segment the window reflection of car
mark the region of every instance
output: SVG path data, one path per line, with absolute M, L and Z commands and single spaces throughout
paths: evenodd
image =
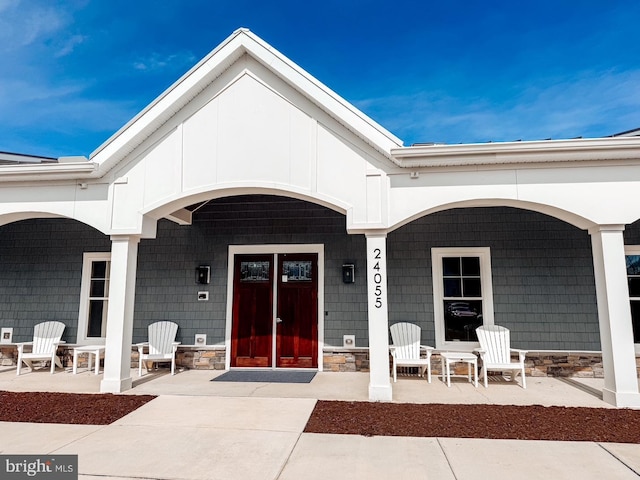
M 477 341 L 475 329 L 483 323 L 481 314 L 467 302 L 453 302 L 446 305 L 445 313 L 446 325 L 446 330 L 445 339 L 448 341 Z
M 457 318 L 477 318 L 478 314 L 476 310 L 471 307 L 468 303 L 464 302 L 456 302 L 449 304 L 446 308 L 446 315 Z

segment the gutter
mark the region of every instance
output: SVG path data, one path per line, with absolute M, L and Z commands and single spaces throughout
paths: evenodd
M 28 181 L 32 180 L 37 181 L 60 180 L 81 179 L 93 177 L 98 168 L 98 164 L 94 162 L 90 162 L 84 157 L 61 157 L 58 162 L 52 163 L 21 164 L 17 165 L 0 165 L 0 183 L 15 181 Z
M 640 137 L 610 137 L 606 138 L 512 142 L 477 144 L 445 145 L 440 144 L 420 145 L 391 149 L 392 159 L 396 165 L 405 168 L 419 168 L 461 166 L 565 162 L 579 161 L 640 159 Z

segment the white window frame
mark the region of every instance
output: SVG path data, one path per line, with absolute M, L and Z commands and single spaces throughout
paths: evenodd
M 93 262 L 100 261 L 111 261 L 111 252 L 85 252 L 83 255 L 83 263 L 78 324 L 77 338 L 76 343 L 80 345 L 104 345 L 107 337 L 87 337 L 86 333 L 88 326 L 89 304 L 90 298 L 91 276 Z
M 631 255 L 640 255 L 640 245 L 625 245 L 625 266 L 626 264 L 626 256 Z M 635 351 L 636 353 L 640 353 L 640 343 L 635 343 L 637 344 L 634 344 Z M 635 300 L 640 300 L 640 298 L 634 297 L 632 298 Z M 629 301 L 630 303 L 632 299 L 630 295 L 629 294 Z M 626 274 L 626 269 L 625 271 L 625 276 Z
M 448 257 L 478 257 L 480 261 L 480 269 L 483 309 L 483 325 L 494 325 L 494 313 L 491 266 L 490 247 L 452 247 L 450 248 L 432 248 L 432 270 L 434 313 L 436 348 L 442 350 L 465 351 L 472 351 L 480 346 L 478 342 L 455 341 L 445 341 L 443 276 L 442 259 Z

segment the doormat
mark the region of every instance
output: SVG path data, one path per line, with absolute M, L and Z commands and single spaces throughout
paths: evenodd
M 317 371 L 299 371 L 277 370 L 231 370 L 211 380 L 212 381 L 235 382 L 249 382 L 272 383 L 310 383 Z

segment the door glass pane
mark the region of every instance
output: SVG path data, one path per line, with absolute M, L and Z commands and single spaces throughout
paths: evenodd
M 474 330 L 483 323 L 482 316 L 482 300 L 466 301 L 458 301 L 444 300 L 445 324 L 445 341 L 477 341 L 477 336 Z
M 269 281 L 270 261 L 253 261 L 255 262 L 242 261 L 240 268 L 240 282 L 254 282 Z
M 282 268 L 283 270 L 282 274 L 287 276 L 287 281 L 312 281 L 312 261 L 288 261 L 284 260 L 282 264 Z

